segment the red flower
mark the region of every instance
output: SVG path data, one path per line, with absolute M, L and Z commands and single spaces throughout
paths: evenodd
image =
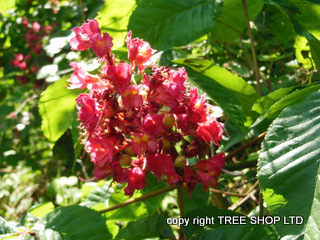
M 221 170 L 224 165 L 225 160 L 224 155 L 224 153 L 222 153 L 214 156 L 206 160 L 200 161 L 198 161 L 196 165 L 199 169 L 200 170 L 196 170 L 196 174 L 201 178 L 204 190 L 207 191 L 209 187 L 213 187 L 218 184 L 217 183 L 217 179 L 219 176 L 221 172 Z
M 144 117 L 143 124 L 144 127 L 150 134 L 155 135 L 156 135 L 162 132 L 163 130 L 163 119 L 164 115 L 162 114 L 153 114 L 151 115 L 147 115 Z
M 128 49 L 128 59 L 132 62 L 138 67 L 139 71 L 142 71 L 150 62 L 150 57 L 156 52 L 150 47 L 149 43 L 146 42 L 138 38 L 132 39 L 132 33 L 130 30 L 127 36 L 126 41 Z
M 78 105 L 78 115 L 80 120 L 84 125 L 84 126 L 89 133 L 90 135 L 95 129 L 99 118 L 99 114 L 96 109 L 96 103 L 94 98 L 92 98 L 87 94 L 80 94 L 76 100 L 76 101 L 80 106 L 81 104 L 80 108 Z
M 90 153 L 91 159 L 94 163 L 100 167 L 103 167 L 106 163 L 110 163 L 113 159 L 113 148 L 108 139 L 96 138 L 90 138 L 86 143 L 86 150 Z
M 21 70 L 25 70 L 27 67 L 27 63 L 24 61 L 22 60 L 27 60 L 27 57 L 24 57 L 24 55 L 20 53 L 16 54 L 15 53 L 15 58 L 14 60 L 10 60 L 10 63 L 14 66 L 20 68 Z
M 116 67 L 116 65 L 112 65 L 108 67 L 107 74 L 111 79 L 114 86 L 119 89 L 125 88 L 129 86 L 130 84 L 130 65 L 126 63 L 122 63 L 120 61 Z
M 199 126 L 197 130 L 197 134 L 199 137 L 201 139 L 206 142 L 208 142 L 212 141 L 215 145 L 219 145 L 219 143 L 218 143 L 222 138 L 223 131 L 223 127 L 222 123 L 218 123 L 214 118 L 209 118 L 208 120 L 204 122 L 199 124 Z
M 167 176 L 167 181 L 169 185 L 173 185 L 175 183 L 183 180 L 182 177 L 175 172 L 175 168 L 171 155 L 167 154 L 168 155 L 162 154 L 148 154 L 147 156 L 147 160 L 148 166 L 153 173 L 155 174 L 158 179 L 162 180 L 162 176 L 163 174 Z
M 138 108 L 142 105 L 143 101 L 142 97 L 139 93 L 139 87 L 136 85 L 132 85 L 134 86 L 130 86 L 123 91 L 121 95 L 121 99 L 124 107 L 128 109 L 134 108 Z
M 104 179 L 110 177 L 111 173 L 112 175 L 113 170 L 112 166 L 108 165 L 103 165 L 105 166 L 100 167 L 97 165 L 95 165 L 93 172 L 95 177 L 98 179 Z
M 146 176 L 142 169 L 138 167 L 134 167 L 133 169 L 128 169 L 127 174 L 128 186 L 124 189 L 126 195 L 132 196 L 135 189 L 139 190 L 145 187 L 145 180 Z
M 132 151 L 136 153 L 138 155 L 145 153 L 147 151 L 155 152 L 157 148 L 157 143 L 154 137 L 145 132 L 143 133 L 133 133 L 132 144 Z

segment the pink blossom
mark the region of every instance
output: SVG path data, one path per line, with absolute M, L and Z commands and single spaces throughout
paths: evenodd
M 196 174 L 201 178 L 204 190 L 208 190 L 208 187 L 213 187 L 218 184 L 217 183 L 217 179 L 219 176 L 221 172 L 221 170 L 224 165 L 225 160 L 224 155 L 224 153 L 222 153 L 214 156 L 206 160 L 198 161 L 196 166 L 200 169 L 196 170 Z
M 219 143 L 218 143 L 222 138 L 223 131 L 223 127 L 222 123 L 218 123 L 214 118 L 210 118 L 210 116 L 207 121 L 204 122 L 199 124 L 199 126 L 197 130 L 197 134 L 199 137 L 201 139 L 206 142 L 208 142 L 212 141 L 215 145 L 219 145 Z
M 71 30 L 76 33 L 76 36 L 71 39 L 70 42 L 71 49 L 76 50 L 83 51 L 91 47 L 92 47 L 92 42 L 89 38 L 94 34 L 99 33 L 97 34 L 101 35 L 101 30 L 99 29 L 98 22 L 95 20 L 88 20 L 88 23 L 83 23 L 81 27 L 76 27 Z
M 100 33 L 96 33 L 90 36 L 90 42 L 92 45 L 93 50 L 96 55 L 100 58 L 103 58 L 111 49 L 113 45 L 112 41 L 113 39 L 109 34 L 105 33 L 104 33 L 102 38 Z
M 107 76 L 111 79 L 114 86 L 119 89 L 125 88 L 129 86 L 130 84 L 130 65 L 126 63 L 121 63 L 120 61 L 116 67 L 116 65 L 112 65 L 108 68 L 107 72 Z
M 145 180 L 146 176 L 142 169 L 138 167 L 134 167 L 133 169 L 128 169 L 127 174 L 128 185 L 125 189 L 125 194 L 131 196 L 132 196 L 135 189 L 139 190 L 145 187 Z
M 113 157 L 113 148 L 108 139 L 96 138 L 91 138 L 86 142 L 86 146 L 85 146 L 87 151 L 90 152 L 91 159 L 94 163 L 100 167 L 102 167 L 107 163 L 112 161 Z
M 141 72 L 150 62 L 150 58 L 155 52 L 155 50 L 150 47 L 149 43 L 146 42 L 138 38 L 132 39 L 132 33 L 130 30 L 127 36 L 126 41 L 128 49 L 128 59 L 136 65 Z
M 39 31 L 41 27 L 39 23 L 37 22 L 33 22 L 32 27 L 32 28 L 34 32 L 39 32 Z
M 122 102 L 124 107 L 128 109 L 134 108 L 138 108 L 142 105 L 143 101 L 143 99 L 141 95 L 139 93 L 139 87 L 135 85 L 131 86 L 122 91 L 121 96 Z
M 87 88 L 90 90 L 102 90 L 107 87 L 107 84 L 101 80 L 99 76 L 90 74 L 84 70 L 83 70 L 79 64 L 75 62 L 71 62 L 70 65 L 74 68 L 74 72 L 68 80 L 69 83 L 70 81 L 69 89 L 75 89 L 77 88 L 82 89 Z
M 94 98 L 92 98 L 87 94 L 80 94 L 76 100 L 77 103 L 82 106 L 77 106 L 78 110 L 78 115 L 80 120 L 84 125 L 85 129 L 87 130 L 89 134 L 92 134 L 96 127 L 99 118 L 99 114 L 96 109 L 96 103 Z
M 149 134 L 145 132 L 143 133 L 133 133 L 132 144 L 132 151 L 139 155 L 144 153 L 147 151 L 155 152 L 157 147 L 157 143 L 153 136 L 149 135 Z
M 163 131 L 163 119 L 164 115 L 162 114 L 153 114 L 151 115 L 146 115 L 143 120 L 143 125 L 146 130 L 151 134 L 155 136 Z
M 167 180 L 168 184 L 172 186 L 175 183 L 183 180 L 182 177 L 175 172 L 175 168 L 171 155 L 167 154 L 148 154 L 147 156 L 147 160 L 148 166 L 153 173 L 155 174 L 158 179 L 162 180 L 162 176 L 163 174 L 167 176 Z

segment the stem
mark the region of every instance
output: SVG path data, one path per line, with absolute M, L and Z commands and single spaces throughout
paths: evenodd
M 265 131 L 264 133 L 260 134 L 260 135 L 239 148 L 232 152 L 228 155 L 227 155 L 225 159 L 227 160 L 231 159 L 231 158 L 244 150 L 254 144 L 260 140 L 261 140 L 265 137 L 266 133 Z M 228 170 L 231 170 L 229 169 L 225 168 Z
M 258 67 L 256 55 L 254 44 L 253 36 L 251 31 L 248 12 L 246 1 L 247 0 L 242 0 L 242 3 L 246 20 L 246 23 L 248 30 L 250 40 L 252 55 L 254 66 L 254 74 L 256 79 L 257 85 L 257 91 L 260 96 L 262 96 L 260 82 Z
M 84 21 L 86 21 L 86 18 L 84 8 L 83 0 L 80 0 L 80 5 L 82 16 Z
M 227 192 L 212 188 L 209 188 L 209 191 L 220 194 L 222 194 L 230 196 L 243 197 L 245 197 L 249 194 L 239 194 L 231 192 Z
M 30 97 L 24 100 L 24 102 L 20 105 L 16 111 L 12 112 L 8 115 L 7 114 L 6 119 L 14 117 L 16 117 L 18 114 L 24 107 L 27 103 L 33 100 L 38 97 L 35 93 L 34 95 L 33 95 Z
M 258 186 L 259 182 L 260 181 L 256 181 L 254 185 L 251 187 L 250 188 L 247 192 L 245 197 L 240 199 L 234 204 L 230 207 L 227 209 L 234 211 L 238 208 L 250 198 L 255 198 L 254 195 L 254 194 L 259 190 L 255 188 Z
M 180 211 L 180 218 L 183 218 L 184 216 L 184 210 L 183 193 L 183 186 L 181 182 L 180 182 L 176 184 L 178 196 L 178 203 Z M 183 230 L 182 227 L 180 227 L 179 232 L 179 240 L 181 240 L 185 239 L 184 236 Z
M 112 206 L 105 209 L 99 211 L 99 213 L 104 213 L 123 207 L 132 204 L 136 202 L 143 201 L 149 198 L 159 195 L 163 193 L 168 192 L 178 187 L 176 186 L 172 186 L 174 187 L 168 186 L 170 187 L 163 188 L 150 193 L 148 193 L 140 197 L 136 198 L 128 199 L 128 200 L 118 204 Z

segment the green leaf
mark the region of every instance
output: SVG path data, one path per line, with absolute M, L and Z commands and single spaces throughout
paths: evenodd
M 317 20 L 319 20 L 320 6 L 308 3 L 306 1 L 298 0 L 293 0 L 289 2 L 283 1 L 282 0 L 279 4 L 287 14 L 289 17 L 296 33 L 301 36 L 306 38 L 308 41 L 312 58 L 317 69 L 320 69 L 320 40 L 319 42 L 320 37 L 319 24 Z
M 102 181 L 101 181 L 97 184 L 98 186 L 99 187 L 95 187 L 89 194 L 86 193 L 90 188 L 89 184 L 91 185 L 95 184 L 94 183 L 87 183 L 86 182 L 87 186 L 82 188 L 82 195 L 86 197 L 86 201 L 81 204 L 81 205 L 89 207 L 95 206 L 93 205 L 101 203 L 105 204 L 105 209 L 108 204 L 108 203 L 110 196 L 114 191 L 111 187 L 110 189 L 110 182 L 106 182 L 104 185 L 100 186 L 99 185 L 104 182 Z M 91 186 L 91 187 L 92 188 L 94 186 Z M 85 196 L 86 194 L 88 195 L 86 196 Z
M 122 207 L 116 210 L 110 211 L 106 213 L 105 214 L 108 220 L 128 221 L 137 220 L 137 219 L 142 218 L 148 215 L 148 212 L 144 203 L 142 202 L 136 202 L 136 203 L 128 205 L 124 207 Z M 129 199 L 128 198 L 128 197 L 124 195 L 123 190 L 119 191 L 119 189 L 118 189 L 113 193 L 112 193 L 109 199 L 109 207 L 123 202 Z M 138 193 L 136 193 L 131 197 L 134 198 L 139 197 L 142 195 Z
M 273 233 L 270 226 L 253 225 L 247 224 L 245 225 L 232 225 L 224 226 L 214 229 L 210 229 L 199 233 L 192 236 L 189 240 L 205 240 L 209 239 L 222 240 L 228 239 L 229 240 L 245 240 L 252 239 L 267 240 L 278 239 L 277 234 Z
M 320 210 L 319 202 L 320 198 L 319 189 L 319 161 L 320 149 L 319 151 L 320 137 L 319 129 L 320 123 L 320 90 L 307 96 L 303 102 L 285 108 L 270 127 L 262 145 L 262 149 L 258 163 L 258 175 L 265 200 L 272 215 L 287 216 L 302 216 L 304 220 L 303 224 L 287 224 L 279 223 L 274 225 L 280 236 L 290 235 L 290 238 L 303 234 L 311 239 L 318 239 L 319 235 L 320 219 L 318 214 Z
M 305 30 L 301 24 L 296 21 L 292 16 L 291 19 L 291 20 L 295 29 L 296 33 L 300 35 L 301 36 L 305 37 L 308 41 L 310 47 L 310 51 L 315 64 L 317 69 L 320 69 L 320 41 L 316 38 L 310 33 Z
M 3 235 L 1 234 L 6 234 L 16 232 L 18 232 L 16 224 L 14 223 L 7 222 L 6 220 L 1 217 L 0 218 L 0 234 Z
M 131 240 L 150 238 L 154 237 L 158 237 L 161 239 L 172 239 L 176 237 L 173 234 L 172 230 L 169 225 L 167 225 L 166 221 L 166 217 L 162 215 L 154 215 L 139 220 L 134 222 L 129 222 L 127 226 L 121 229 L 115 239 L 122 239 Z
M 132 30 L 134 36 L 138 36 L 144 39 L 150 43 L 152 47 L 158 50 L 164 50 L 175 46 L 179 46 L 187 44 L 201 37 L 212 30 L 216 23 L 216 18 L 221 13 L 223 2 L 222 0 L 173 0 L 169 1 L 165 0 L 142 0 L 137 7 L 131 16 L 128 28 Z
M 42 122 L 41 129 L 46 137 L 52 142 L 56 142 L 62 135 L 71 125 L 73 112 L 76 104 L 75 100 L 79 94 L 85 90 L 71 90 L 66 88 L 67 83 L 66 80 L 66 76 L 58 81 L 48 87 L 42 94 L 39 103 L 39 111 L 42 118 Z
M 281 7 L 277 6 L 268 6 L 265 10 L 265 11 L 270 17 L 270 24 L 267 28 L 266 30 L 266 34 L 268 34 L 272 35 L 275 39 L 276 43 L 281 44 L 287 43 L 293 39 L 295 34 L 294 29 L 289 17 L 286 13 Z M 271 54 L 273 55 L 277 55 L 273 57 L 272 61 L 276 61 L 287 57 L 287 56 L 292 54 L 293 53 L 284 54 L 280 55 L 280 53 L 276 54 Z M 261 55 L 256 56 L 260 62 Z
M 257 113 L 261 114 L 269 109 L 275 103 L 280 100 L 291 92 L 294 88 L 295 87 L 290 87 L 288 88 L 282 88 L 274 91 L 266 96 L 259 98 L 254 104 L 252 108 L 252 110 L 257 112 Z
M 251 109 L 253 104 L 258 97 L 258 95 L 253 87 L 245 82 L 242 78 L 229 72 L 229 71 L 221 67 L 213 65 L 215 64 L 209 60 L 193 59 L 179 59 L 174 61 L 175 63 L 180 64 L 186 67 L 191 81 L 201 88 L 213 100 L 220 106 L 234 124 L 238 127 L 243 130 L 246 119 L 250 122 L 252 112 Z
M 239 37 L 246 28 L 246 24 L 244 12 L 242 4 L 242 1 L 238 0 L 225 0 L 224 2 L 223 9 L 221 15 L 217 19 L 217 24 L 212 32 L 214 38 L 219 41 L 224 42 L 230 42 Z M 248 13 L 250 20 L 255 19 L 262 9 L 263 5 L 263 0 L 246 0 L 248 9 Z
M 311 3 L 308 3 L 304 0 L 291 0 L 290 3 L 295 5 L 299 10 L 299 14 L 298 12 L 294 17 L 303 27 L 304 29 L 313 35 L 318 39 L 320 39 L 320 7 L 319 5 L 315 5 Z M 317 4 L 320 4 L 319 0 Z
M 105 219 L 97 212 L 88 208 L 79 206 L 68 206 L 55 209 L 55 210 L 44 217 L 43 220 L 45 223 L 45 229 L 51 229 L 63 235 L 64 239 L 90 240 L 94 240 L 111 239 L 111 235 L 108 231 L 106 226 Z
M 189 220 L 189 224 L 187 226 L 183 226 L 182 225 L 185 236 L 188 237 L 198 232 L 204 231 L 204 227 L 217 227 L 221 226 L 219 220 L 218 216 L 222 217 L 225 216 L 239 216 L 241 215 L 233 211 L 217 209 L 219 208 L 212 206 L 200 207 L 199 205 L 199 208 L 189 211 L 186 212 L 186 216 Z M 205 219 L 209 217 L 209 221 L 204 224 L 203 224 L 200 219 L 203 218 Z M 213 224 L 209 224 L 210 221 Z M 212 220 L 213 217 L 213 222 Z
M 6 14 L 7 11 L 15 7 L 15 1 L 13 0 L 2 0 L 0 6 L 0 13 L 1 13 L 5 16 L 9 14 Z
M 312 85 L 314 86 L 307 87 L 303 89 L 297 89 L 291 93 L 283 97 L 280 96 L 288 91 L 292 88 L 280 89 L 272 93 L 258 101 L 257 102 L 253 107 L 255 111 L 261 112 L 263 110 L 262 109 L 266 112 L 262 114 L 252 126 L 254 126 L 258 124 L 263 120 L 267 119 L 270 121 L 269 122 L 275 119 L 285 107 L 298 102 L 304 99 L 304 97 L 313 92 L 318 90 L 320 87 L 320 85 Z M 264 104 L 263 108 L 261 108 L 261 104 Z
M 192 192 L 190 196 L 186 195 L 185 188 L 183 188 L 183 198 L 185 210 L 186 212 L 191 211 L 192 211 L 201 207 L 205 207 L 209 205 L 210 205 L 210 200 L 209 196 L 210 196 L 208 191 L 204 191 L 202 185 L 203 184 L 197 184 Z
M 141 192 L 143 195 L 163 188 L 168 186 L 166 182 L 160 182 L 154 174 L 148 174 L 147 177 L 146 186 L 145 188 L 141 190 Z M 164 193 L 144 200 L 144 203 L 148 211 L 149 215 L 151 215 L 155 213 L 160 205 L 162 201 L 166 195 L 166 193 Z
M 29 212 L 36 217 L 40 217 L 41 218 L 45 216 L 47 214 L 53 211 L 54 210 L 54 206 L 52 202 L 46 202 L 48 203 L 43 203 L 31 209 Z
M 107 32 L 113 39 L 114 48 L 118 48 L 124 46 L 124 41 L 128 31 L 127 26 L 129 21 L 129 17 L 133 11 L 136 6 L 135 1 L 131 0 L 130 1 L 124 0 L 108 0 L 101 9 L 98 13 L 97 20 L 99 24 L 100 28 L 103 32 Z

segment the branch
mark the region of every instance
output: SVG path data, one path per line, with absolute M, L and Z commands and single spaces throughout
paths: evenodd
M 172 190 L 177 188 L 177 186 L 168 186 L 170 187 L 163 188 L 150 193 L 148 193 L 140 197 L 136 198 L 128 199 L 128 200 L 118 204 L 112 206 L 105 209 L 99 211 L 99 213 L 104 213 L 123 207 L 132 204 L 136 202 L 143 201 L 149 198 L 159 195 L 163 193 L 168 192 Z
M 260 181 L 256 181 L 256 183 L 250 188 L 246 194 L 246 196 L 245 197 L 240 199 L 234 204 L 230 207 L 227 209 L 230 210 L 234 211 L 238 208 L 245 202 L 250 198 L 254 198 L 255 193 L 259 190 L 255 188 L 258 186 L 259 182 Z
M 256 54 L 255 50 L 253 37 L 250 26 L 248 11 L 247 7 L 246 0 L 242 0 L 242 3 L 246 20 L 246 23 L 248 30 L 250 40 L 252 55 L 254 66 L 254 74 L 256 79 L 257 85 L 257 91 L 260 96 L 262 96 L 261 90 L 259 73 L 257 61 Z

